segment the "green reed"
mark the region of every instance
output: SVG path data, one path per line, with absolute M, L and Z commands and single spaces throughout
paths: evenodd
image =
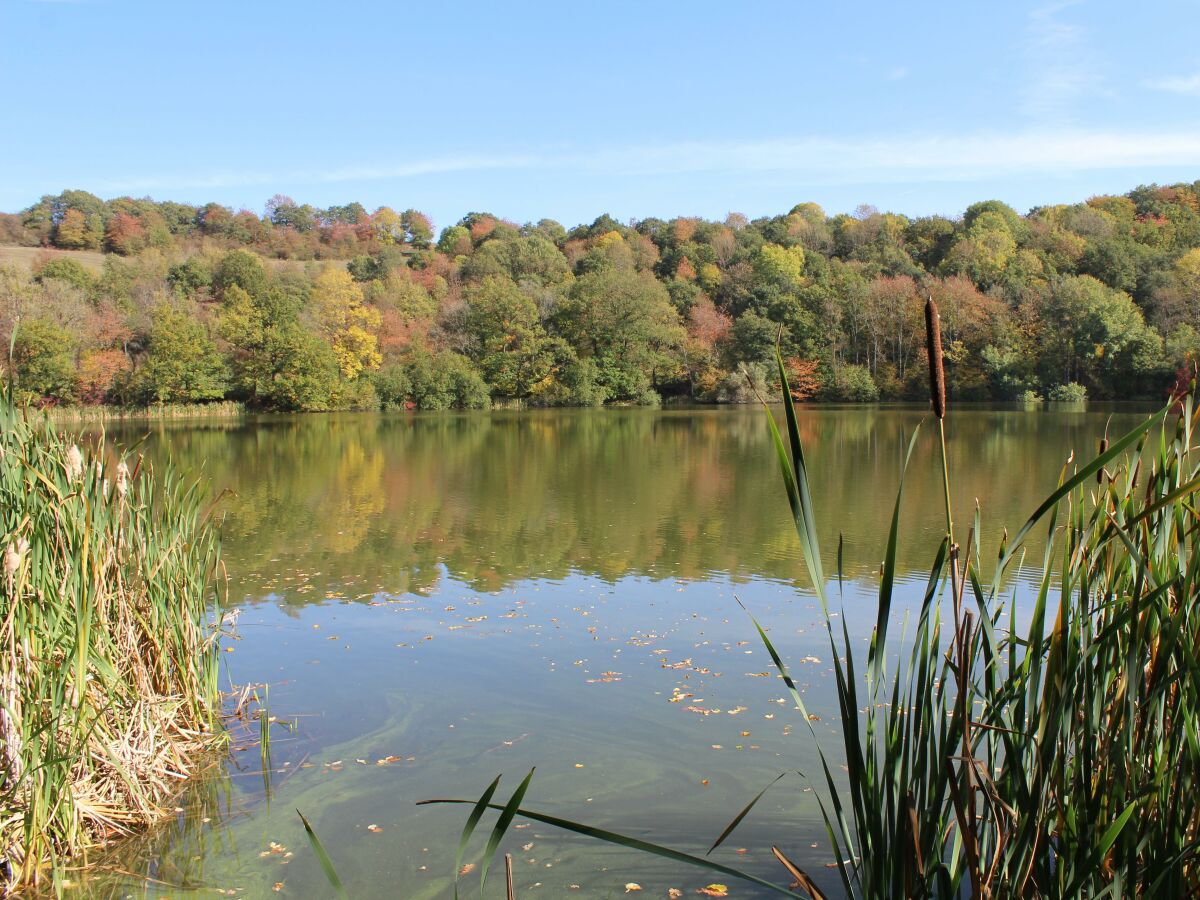
M 215 532 L 203 514 L 198 489 L 167 469 L 157 479 L 137 460 L 110 456 L 102 446 L 85 452 L 54 431 L 44 417 L 18 409 L 7 397 L 0 401 L 0 646 L 0 885 L 12 889 L 47 881 L 59 882 L 65 865 L 85 862 L 90 849 L 151 822 L 198 764 L 198 753 L 216 741 L 218 705 L 216 627 L 209 617 L 219 556 Z

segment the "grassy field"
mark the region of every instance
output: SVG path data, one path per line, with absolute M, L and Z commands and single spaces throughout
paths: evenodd
M 37 247 L 0 246 L 0 265 L 8 263 L 14 263 L 27 269 L 31 269 L 38 258 L 43 255 L 51 257 L 68 257 L 74 259 L 90 271 L 97 273 L 102 272 L 105 253 L 94 251 L 71 251 Z

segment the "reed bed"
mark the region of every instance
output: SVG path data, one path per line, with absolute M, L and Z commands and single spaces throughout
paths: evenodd
M 1200 896 L 1200 453 L 1195 387 L 1126 435 L 1102 442 L 1094 459 L 1067 460 L 1056 486 L 986 565 L 980 558 L 981 513 L 976 508 L 964 545 L 956 542 L 945 444 L 952 439 L 936 305 L 926 309 L 932 411 L 937 423 L 945 484 L 946 535 L 928 551 L 932 563 L 911 633 L 890 641 L 902 491 L 898 492 L 879 581 L 876 624 L 865 654 L 830 603 L 797 416 L 781 361 L 785 431 L 767 414 L 785 491 L 834 659 L 841 753 L 825 753 L 802 696 L 765 629 L 753 622 L 811 732 L 822 769 L 817 792 L 839 881 L 837 894 L 855 898 L 1146 898 Z M 789 857 L 787 834 L 771 850 L 790 878 L 777 884 L 719 861 L 524 808 L 532 771 L 506 802 L 492 802 L 499 778 L 479 798 L 424 801 L 472 805 L 455 866 L 487 810 L 500 812 L 487 845 L 483 873 L 513 819 L 520 816 L 757 885 L 778 895 L 824 899 L 830 890 Z M 1017 567 L 1036 574 L 1033 598 L 1018 612 L 1011 578 Z M 765 790 L 738 813 L 708 850 L 714 853 L 753 809 Z M 1037 530 L 1046 536 L 1040 561 L 1027 559 L 1026 539 Z M 1014 460 L 1011 478 L 1025 477 Z
M 219 740 L 216 626 L 210 619 L 219 554 L 215 532 L 201 512 L 198 489 L 167 470 L 156 479 L 139 460 L 110 456 L 102 446 L 86 452 L 55 432 L 45 417 L 16 409 L 10 398 L 0 401 L 0 647 L 0 893 L 61 881 L 65 866 L 85 864 L 91 849 L 157 820 L 165 803 L 202 762 L 201 752 Z
M 181 404 L 164 404 L 142 407 L 129 407 L 98 405 L 94 406 L 64 406 L 48 407 L 44 412 L 53 422 L 100 422 L 112 420 L 139 419 L 237 418 L 245 414 L 245 405 L 232 401 L 220 401 L 211 403 Z

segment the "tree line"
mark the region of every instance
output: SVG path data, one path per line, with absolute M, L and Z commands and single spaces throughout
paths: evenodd
M 482 408 L 496 403 L 538 406 L 657 403 L 666 398 L 735 403 L 773 392 L 770 359 L 779 340 L 800 398 L 833 401 L 919 399 L 923 394 L 922 304 L 931 295 L 942 312 L 949 390 L 960 401 L 1159 397 L 1187 375 L 1200 353 L 1200 180 L 1019 212 L 996 200 L 975 203 L 960 218 L 907 216 L 866 207 L 832 217 L 810 202 L 773 217 L 643 219 L 622 224 L 607 215 L 569 230 L 551 219 L 520 225 L 486 213 L 471 213 L 439 233 L 419 210 L 366 209 L 358 202 L 322 210 L 276 195 L 263 213 L 124 197 L 108 201 L 79 190 L 46 197 L 19 214 L 0 214 L 0 244 L 45 248 L 31 267 L 0 263 L 0 338 L 11 351 L 4 366 L 24 398 L 35 403 L 137 405 L 238 400 L 253 408 L 279 410 Z M 102 250 L 101 258 L 57 250 Z

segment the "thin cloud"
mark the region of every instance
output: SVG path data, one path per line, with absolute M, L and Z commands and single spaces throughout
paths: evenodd
M 860 140 L 806 137 L 745 141 L 698 141 L 616 146 L 584 150 L 563 148 L 554 152 L 478 154 L 322 169 L 279 171 L 218 171 L 199 177 L 161 175 L 148 178 L 115 179 L 98 187 L 107 193 L 137 193 L 167 190 L 393 181 L 443 174 L 530 172 L 617 178 L 664 176 L 683 173 L 720 173 L 728 175 L 767 173 L 802 177 L 812 183 L 922 183 L 966 180 L 1001 175 L 1056 174 L 1162 166 L 1193 166 L 1200 157 L 1200 129 L 1168 132 L 1064 131 L 1036 130 L 1014 133 L 982 133 L 966 135 L 868 137 Z
M 1078 100 L 1091 90 L 1095 90 L 1100 81 L 1099 73 L 1092 54 L 1087 46 L 1083 27 L 1064 20 L 1059 15 L 1065 10 L 1080 4 L 1083 0 L 1063 0 L 1032 10 L 1028 18 L 1025 47 L 1028 79 L 1024 91 L 1022 110 L 1034 120 L 1059 122 L 1072 119 Z
M 1154 89 L 1178 94 L 1200 96 L 1200 73 L 1189 76 L 1181 76 L 1169 77 L 1145 82 L 1146 86 Z

